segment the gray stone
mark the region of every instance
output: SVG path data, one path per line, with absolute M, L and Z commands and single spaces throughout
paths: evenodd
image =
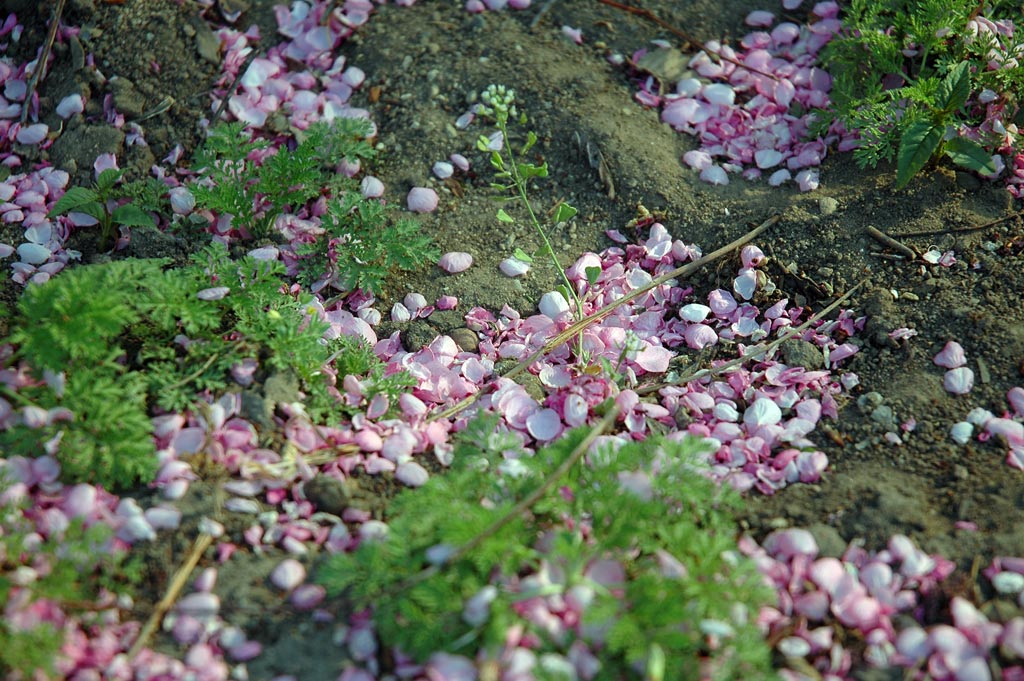
M 74 172 L 80 170 L 83 174 L 88 173 L 91 177 L 91 170 L 96 157 L 103 153 L 111 153 L 122 157 L 125 136 L 123 132 L 107 124 L 81 126 L 67 131 L 55 140 L 50 152 L 52 161 L 55 166 Z
M 350 504 L 350 497 L 344 483 L 336 478 L 326 475 L 317 475 L 304 484 L 303 490 L 307 499 L 320 511 L 335 515 L 340 517 Z
M 837 200 L 831 197 L 821 197 L 818 202 L 820 211 L 823 216 L 831 215 L 837 211 L 839 205 Z
M 462 350 L 469 352 L 476 352 L 479 347 L 479 340 L 476 333 L 470 329 L 463 327 L 454 329 L 448 334 Z
M 821 349 L 810 342 L 799 339 L 791 339 L 783 342 L 780 346 L 784 362 L 790 366 L 798 366 L 810 371 L 818 370 L 824 368 L 824 358 Z
M 213 64 L 219 64 L 221 60 L 220 51 L 221 46 L 219 40 L 210 27 L 203 19 L 197 16 L 190 18 L 189 26 L 194 30 L 196 49 L 199 55 L 205 60 Z
M 847 548 L 847 543 L 842 537 L 836 528 L 823 523 L 816 523 L 807 527 L 807 529 L 814 538 L 819 548 L 819 556 L 824 557 L 841 557 Z
M 114 105 L 117 111 L 123 114 L 129 119 L 133 119 L 141 117 L 145 110 L 146 106 L 145 98 L 136 88 L 133 82 L 120 76 L 114 76 L 109 82 L 113 98 Z

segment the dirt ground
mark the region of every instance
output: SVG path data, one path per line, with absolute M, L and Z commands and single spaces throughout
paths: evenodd
M 1005 465 L 1005 448 L 995 441 L 958 446 L 949 439 L 949 427 L 976 406 L 1003 413 L 1008 388 L 1024 383 L 1024 235 L 1020 216 L 969 232 L 1016 210 L 1005 190 L 941 168 L 928 169 L 901 191 L 893 190 L 893 169 L 860 170 L 849 155 L 833 155 L 822 166 L 820 189 L 809 193 L 736 179 L 723 188 L 704 184 L 679 159 L 696 141 L 678 134 L 635 101 L 629 71 L 606 59 L 612 52 L 627 56 L 657 38 L 681 45 L 679 37 L 642 17 L 594 1 L 563 0 L 524 10 L 468 14 L 459 3 L 426 1 L 409 8 L 382 6 L 341 50 L 368 75 L 352 104 L 369 108 L 380 132 L 381 156 L 367 169 L 385 182 L 387 199 L 400 204 L 411 186 L 434 185 L 442 199 L 438 210 L 421 221 L 443 251 L 470 251 L 477 264 L 464 274 L 448 275 L 435 267 L 390 281 L 381 310 L 410 292 L 457 295 L 461 311 L 479 305 L 497 311 L 505 304 L 529 314 L 542 293 L 556 285 L 556 270 L 539 258 L 528 276 L 514 281 L 499 274 L 496 265 L 516 248 L 538 252 L 540 239 L 524 224 L 506 226 L 495 220 L 488 164 L 473 145 L 482 126 L 459 131 L 453 124 L 490 82 L 513 87 L 540 140 L 535 153 L 551 167 L 551 176 L 534 184 L 532 197 L 540 213 L 566 199 L 581 211 L 567 229 L 550 234 L 563 265 L 610 245 L 604 230 L 624 228 L 642 206 L 656 214 L 673 235 L 712 251 L 779 211 L 783 219 L 756 242 L 773 259 L 768 271 L 783 295 L 817 310 L 864 279 L 848 306 L 871 317 L 868 331 L 853 340 L 863 347 L 844 367 L 861 378 L 830 429 L 813 434 L 832 464 L 821 483 L 791 486 L 772 497 L 751 494 L 742 524 L 756 539 L 781 526 L 813 527 L 825 553 L 837 553 L 851 540 L 877 550 L 894 533 L 907 534 L 927 551 L 945 554 L 964 568 L 997 555 L 1024 555 L 1024 526 L 1018 522 L 1024 502 L 1024 474 Z M 180 142 L 189 154 L 199 137 L 197 120 L 211 114 L 208 94 L 219 71 L 199 50 L 205 35 L 196 3 L 132 0 L 119 4 L 72 0 L 64 20 L 86 27 L 79 41 L 106 77 L 128 79 L 116 89 L 73 69 L 74 48 L 61 47 L 60 61 L 41 91 L 44 111 L 78 88 L 90 88 L 95 107 L 106 91 L 141 116 L 171 96 L 170 111 L 142 122 L 150 148 L 127 147 L 108 126 L 88 124 L 66 132 L 49 153 L 49 161 L 88 176 L 96 153 L 112 150 L 136 168 L 146 168 Z M 255 589 L 228 600 L 279 646 L 250 665 L 251 678 L 266 678 L 286 670 L 301 679 L 322 678 L 312 663 L 331 633 L 305 621 L 282 632 L 270 592 Z M 652 0 L 643 6 L 697 39 L 737 39 L 744 34 L 743 16 L 770 3 L 733 0 Z M 942 389 L 943 370 L 931 360 L 949 339 L 962 343 L 979 382 L 968 396 L 955 397 Z M 932 245 L 955 252 L 958 263 L 951 267 L 887 259 L 885 248 L 867 236 L 870 225 L 923 252 Z M 261 25 L 263 48 L 275 43 L 271 3 L 254 1 L 236 26 Z M 734 257 L 688 281 L 700 294 L 729 285 L 737 264 Z M 446 183 L 432 178 L 431 165 L 457 151 L 473 162 L 472 171 Z M 614 199 L 578 147 L 577 137 L 598 145 L 614 183 Z M 461 324 L 457 318 L 436 316 L 407 332 L 407 337 L 428 339 Z M 32 49 L 42 41 L 42 21 L 29 20 L 21 45 Z M 586 42 L 578 46 L 560 32 L 563 24 L 582 29 Z M 918 331 L 910 340 L 892 341 L 886 333 L 902 326 Z M 892 408 L 891 420 L 870 415 L 879 405 Z M 882 436 L 897 431 L 904 444 L 891 446 Z M 955 529 L 958 521 L 973 522 L 978 530 Z M 910 418 L 917 422 L 912 433 L 898 427 Z M 253 564 L 254 576 L 270 568 Z

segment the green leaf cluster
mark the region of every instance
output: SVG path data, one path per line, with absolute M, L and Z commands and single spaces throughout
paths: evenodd
M 972 140 L 958 134 L 962 125 L 979 125 L 984 118 L 984 108 L 972 103 L 972 96 L 989 87 L 1008 100 L 1012 115 L 1024 86 L 1024 67 L 989 70 L 990 51 L 1013 53 L 1024 48 L 1024 35 L 1016 34 L 1009 45 L 999 46 L 991 35 L 968 38 L 967 23 L 978 15 L 978 4 L 969 0 L 852 0 L 844 12 L 844 32 L 828 44 L 822 54 L 823 64 L 833 76 L 832 111 L 818 111 L 820 128 L 838 120 L 861 137 L 853 155 L 861 167 L 875 167 L 880 161 L 897 162 L 896 187 L 900 188 L 929 163 L 945 155 L 958 167 L 985 174 L 996 172 L 991 157 L 1000 140 Z M 1016 3 L 996 2 L 984 8 L 990 19 L 1008 15 Z
M 0 535 L 0 602 L 11 604 L 12 591 L 25 579 L 16 577 L 17 571 L 26 566 L 36 567 L 35 578 L 26 587 L 29 597 L 24 606 L 41 599 L 52 601 L 66 613 L 73 613 L 83 604 L 93 602 L 102 588 L 119 593 L 129 590 L 139 582 L 139 561 L 128 560 L 126 551 L 113 551 L 111 527 L 101 524 L 86 528 L 81 519 L 74 519 L 63 532 L 54 532 L 38 546 L 30 545 L 28 538 L 35 535 L 34 524 L 26 520 L 21 507 L 12 503 L 0 507 L 4 530 Z M 57 678 L 55 664 L 64 641 L 64 633 L 47 622 L 26 630 L 15 629 L 5 617 L 0 622 L 0 675 L 4 678 Z
M 439 253 L 430 236 L 421 231 L 419 223 L 409 218 L 391 219 L 389 208 L 379 200 L 365 198 L 358 191 L 347 191 L 327 202 L 327 211 L 320 219 L 325 232 L 314 241 L 296 247 L 296 254 L 300 256 L 298 281 L 308 285 L 326 282 L 344 291 L 362 289 L 378 295 L 382 291 L 386 275 L 396 269 L 410 271 L 436 259 Z
M 295 210 L 323 194 L 332 194 L 352 184 L 344 175 L 327 171 L 327 167 L 346 159 L 372 158 L 374 151 L 366 139 L 373 127 L 367 119 L 338 118 L 330 123 L 318 123 L 309 127 L 294 148 L 272 148 L 267 140 L 256 138 L 239 121 L 214 127 L 194 157 L 193 165 L 198 178 L 189 185 L 199 207 L 209 209 L 220 215 L 230 215 L 234 227 L 246 231 L 258 239 L 271 235 L 275 219 L 284 212 Z
M 100 173 L 93 187 L 72 187 L 55 203 L 48 215 L 52 217 L 72 212 L 84 213 L 96 219 L 100 224 L 102 241 L 106 244 L 112 244 L 115 237 L 113 228 L 117 225 L 130 227 L 135 226 L 155 227 L 155 222 L 142 206 L 133 201 L 119 203 L 119 199 L 128 197 L 127 193 L 116 188 L 125 170 L 110 168 Z
M 150 414 L 155 410 L 180 411 L 191 407 L 200 394 L 216 395 L 232 389 L 231 368 L 246 359 L 257 360 L 262 371 L 286 372 L 297 377 L 310 413 L 323 421 L 344 415 L 333 389 L 335 373 L 324 368 L 329 360 L 367 372 L 368 383 L 394 400 L 412 381 L 404 372 L 385 377 L 384 365 L 354 341 L 323 342 L 327 324 L 320 320 L 310 295 L 285 295 L 284 267 L 280 262 L 230 258 L 224 246 L 217 243 L 195 255 L 188 266 L 168 270 L 166 261 L 129 259 L 71 269 L 43 285 L 30 287 L 19 302 L 19 317 L 9 341 L 18 348 L 11 362 L 24 361 L 40 378 L 64 376 L 64 383 L 52 380 L 5 394 L 10 400 L 51 410 L 60 407 L 71 411 L 72 419 L 59 419 L 37 430 L 21 424 L 0 432 L 0 449 L 11 455 L 39 456 L 44 441 L 53 442 L 65 481 L 88 481 L 119 488 L 152 479 L 156 465 Z M 227 287 L 228 293 L 218 300 L 201 299 L 199 292 L 217 286 Z
M 600 679 L 659 678 L 770 678 L 770 650 L 754 624 L 758 608 L 772 598 L 753 564 L 738 553 L 731 510 L 738 497 L 707 479 L 694 456 L 705 446 L 691 437 L 679 442 L 658 438 L 598 450 L 558 480 L 547 481 L 587 434 L 577 429 L 529 457 L 514 438 L 498 431 L 495 417 L 480 416 L 458 437 L 452 471 L 433 478 L 419 491 L 399 493 L 392 508 L 387 538 L 363 543 L 356 552 L 329 557 L 317 575 L 332 595 L 343 595 L 355 608 L 371 608 L 380 640 L 422 661 L 438 649 L 473 657 L 482 652 L 496 660 L 512 624 L 525 625 L 541 642 L 538 652 L 564 653 L 576 638 L 602 649 Z M 516 615 L 515 603 L 540 594 L 522 592 L 519 579 L 547 567 L 563 577 L 547 588 L 561 594 L 577 585 L 592 588 L 596 598 L 584 613 L 584 627 L 559 641 Z M 625 567 L 626 582 L 619 588 L 607 588 L 588 579 L 587 567 L 610 558 Z M 473 626 L 462 617 L 465 601 L 489 585 L 498 591 L 485 622 Z M 519 502 L 548 482 L 553 482 L 527 512 L 499 524 Z M 725 632 L 716 648 L 708 645 L 705 632 L 711 627 Z M 677 568 L 665 569 L 666 559 Z

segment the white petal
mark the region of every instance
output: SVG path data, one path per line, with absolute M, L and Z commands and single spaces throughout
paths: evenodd
M 696 323 L 703 322 L 711 312 L 711 308 L 705 305 L 693 303 L 684 306 L 680 309 L 679 316 L 686 321 Z
M 22 262 L 32 265 L 37 265 L 47 261 L 51 254 L 50 248 L 34 243 L 22 243 L 17 250 L 20 258 Z
M 784 159 L 782 153 L 774 149 L 760 149 L 755 152 L 755 161 L 758 168 L 763 169 L 771 168 L 781 162 Z
M 965 421 L 962 421 L 955 424 L 951 427 L 950 434 L 951 438 L 958 444 L 963 445 L 970 441 L 973 433 L 973 428 L 972 424 Z
M 84 109 L 84 102 L 81 94 L 72 94 L 62 99 L 56 108 L 56 113 L 62 118 L 66 119 L 77 113 L 81 113 Z
M 513 277 L 523 276 L 530 268 L 530 264 L 514 257 L 508 257 L 499 264 L 499 268 L 506 276 Z
M 424 467 L 413 461 L 407 461 L 398 465 L 395 474 L 395 478 L 404 484 L 410 487 L 419 487 L 426 483 L 429 478 L 429 474 Z
M 949 341 L 942 350 L 934 358 L 934 363 L 945 368 L 952 369 L 964 366 L 966 363 L 965 353 L 961 345 L 954 341 Z
M 972 369 L 965 367 L 959 367 L 946 372 L 944 379 L 943 385 L 946 390 L 953 394 L 960 395 L 968 393 L 973 388 L 974 380 L 974 375 Z
M 768 398 L 759 398 L 744 411 L 744 424 L 750 427 L 757 427 L 767 425 L 773 425 L 777 424 L 781 421 L 782 415 L 780 407 L 772 400 Z
M 450 252 L 445 254 L 439 259 L 438 264 L 442 269 L 449 273 L 457 273 L 465 271 L 471 267 L 473 263 L 473 258 L 471 254 L 464 252 Z
M 700 176 L 701 180 L 714 185 L 726 185 L 729 183 L 729 179 L 724 169 L 718 165 L 711 165 L 701 171 Z
M 541 299 L 538 306 L 541 313 L 552 319 L 556 319 L 570 311 L 570 306 L 562 294 L 556 291 L 552 291 L 544 294 Z

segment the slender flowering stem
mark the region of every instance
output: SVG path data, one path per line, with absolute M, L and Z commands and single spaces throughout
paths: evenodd
M 508 151 L 509 167 L 514 185 L 521 200 L 525 206 L 532 223 L 542 239 L 547 253 L 562 279 L 565 286 L 575 305 L 575 314 L 577 319 L 582 319 L 582 302 L 560 263 L 549 239 L 534 211 L 526 193 L 526 180 L 522 176 L 516 156 L 510 141 L 507 125 L 508 116 L 507 112 L 497 116 L 497 126 L 502 135 L 503 141 L 503 148 Z

